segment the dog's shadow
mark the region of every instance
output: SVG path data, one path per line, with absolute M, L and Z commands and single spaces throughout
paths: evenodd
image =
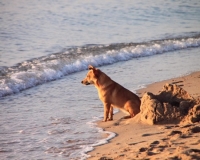
M 116 126 L 120 125 L 121 122 L 128 119 L 131 119 L 131 116 L 126 115 L 128 116 L 123 116 L 123 117 L 117 120 L 114 120 L 117 122 L 114 122 L 115 127 Z

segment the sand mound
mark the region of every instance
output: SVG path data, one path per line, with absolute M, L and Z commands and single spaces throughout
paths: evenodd
M 177 123 L 181 122 L 188 123 L 194 123 L 200 121 L 200 104 L 182 88 L 174 84 L 168 84 L 164 85 L 163 90 L 157 95 L 151 94 L 153 93 L 148 92 L 144 94 L 141 100 L 141 108 L 140 106 L 141 111 L 140 113 L 141 117 L 141 121 L 151 125 L 155 124 L 166 123 L 170 123 L 174 122 Z

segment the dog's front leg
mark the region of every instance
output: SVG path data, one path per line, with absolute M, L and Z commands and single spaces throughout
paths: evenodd
M 107 103 L 104 103 L 104 117 L 103 121 L 106 122 L 108 119 L 110 108 L 111 105 Z
M 111 104 L 109 114 L 109 121 L 112 121 L 113 119 L 113 106 Z

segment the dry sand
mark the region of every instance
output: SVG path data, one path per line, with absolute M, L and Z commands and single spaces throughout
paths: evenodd
M 101 146 L 97 146 L 94 150 L 88 153 L 88 154 L 92 156 L 88 160 L 117 160 L 150 159 L 174 159 L 172 160 L 181 159 L 185 160 L 196 159 L 200 159 L 200 123 L 188 124 L 181 125 L 181 124 L 150 125 L 144 124 L 141 121 L 139 115 L 138 115 L 131 119 L 123 119 L 124 114 L 120 112 L 114 115 L 114 120 L 107 122 L 98 122 L 98 126 L 102 128 L 107 131 L 115 132 L 118 135 L 114 138 L 107 144 Z M 178 85 L 185 89 L 189 94 L 195 98 L 200 99 L 200 72 L 195 72 L 189 75 L 160 82 L 157 82 L 147 86 L 146 88 L 138 90 L 137 92 L 139 96 L 142 96 L 144 92 L 149 91 L 147 92 L 157 93 L 161 90 L 164 84 L 169 83 L 173 83 Z

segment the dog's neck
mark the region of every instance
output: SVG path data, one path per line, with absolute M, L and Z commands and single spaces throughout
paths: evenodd
M 100 85 L 100 88 L 104 90 L 109 87 L 113 84 L 111 80 L 110 83 L 105 83 L 107 84 Z
M 113 82 L 111 78 L 104 74 L 104 77 L 102 77 L 105 81 L 105 76 L 107 80 L 106 79 L 107 83 L 106 84 L 104 80 L 102 83 L 101 79 L 97 80 L 95 84 L 96 88 L 99 89 L 105 90 L 106 88 L 113 84 Z

